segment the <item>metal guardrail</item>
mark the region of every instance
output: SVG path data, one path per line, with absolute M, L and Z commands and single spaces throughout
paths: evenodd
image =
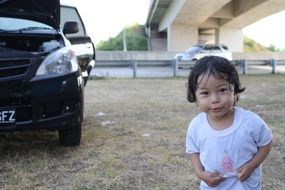
M 242 59 L 244 60 L 238 60 L 232 61 L 237 65 L 239 65 L 242 69 L 242 73 L 244 74 L 248 74 L 248 66 L 251 65 L 266 65 L 271 66 L 272 70 L 272 72 L 270 73 L 274 74 L 276 73 L 276 69 L 277 65 L 285 65 L 285 60 L 277 60 L 273 59 L 265 60 L 246 60 Z
M 114 67 L 127 67 L 132 69 L 133 73 L 133 78 L 137 78 L 137 73 L 138 67 L 161 67 L 161 66 L 165 67 L 169 67 L 174 68 L 176 64 L 175 60 L 109 60 L 111 61 L 105 60 L 96 60 L 95 68 Z M 173 77 L 176 77 L 177 75 L 177 70 L 173 69 Z
M 149 67 L 153 66 L 156 67 L 160 66 L 167 67 L 171 67 L 173 71 L 173 77 L 179 76 L 178 75 L 179 69 L 182 68 L 190 68 L 194 66 L 195 62 L 191 61 L 185 61 L 173 59 L 174 60 L 109 60 L 96 60 L 95 68 L 104 67 L 128 67 L 132 69 L 133 73 L 133 78 L 137 78 L 137 73 L 138 67 Z M 247 60 L 241 59 L 243 60 L 233 60 L 232 62 L 235 66 L 240 67 L 241 67 L 242 71 L 242 74 L 248 74 L 248 66 L 253 65 L 258 65 L 262 66 L 267 65 L 272 67 L 272 74 L 275 74 L 277 65 L 285 65 L 285 60 L 278 60 L 274 59 L 264 60 Z

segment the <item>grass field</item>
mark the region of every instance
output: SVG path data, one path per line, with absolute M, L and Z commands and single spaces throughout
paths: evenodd
M 57 133 L 44 131 L 8 133 L 0 133 L 0 189 L 10 190 L 23 189 L 70 189 L 74 190 L 109 189 L 124 190 L 128 189 L 177 190 L 183 189 L 196 190 L 199 182 L 193 172 L 189 158 L 185 153 L 185 132 L 192 117 L 198 113 L 197 105 L 188 103 L 186 99 L 186 78 L 167 78 L 163 79 L 116 79 L 94 80 L 89 81 L 85 90 L 85 117 L 81 146 L 73 148 L 59 146 Z M 242 82 L 247 89 L 241 96 L 238 105 L 256 112 L 267 122 L 273 132 L 274 138 L 273 149 L 264 164 L 263 186 L 265 190 L 278 190 L 285 189 L 285 103 L 284 99 L 285 89 L 285 74 L 268 75 L 253 75 L 241 76 Z

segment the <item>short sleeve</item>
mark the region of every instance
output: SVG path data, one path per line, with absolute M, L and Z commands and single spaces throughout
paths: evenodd
M 257 124 L 255 126 L 254 124 L 253 135 L 254 133 L 253 137 L 255 142 L 258 147 L 261 147 L 266 145 L 270 143 L 271 142 L 273 137 L 272 134 L 271 130 L 263 120 L 263 119 L 258 116 L 259 115 L 254 115 L 253 120 L 254 118 L 256 122 L 252 122 Z
M 271 129 L 270 129 L 264 121 L 260 118 L 260 122 L 259 122 L 260 124 L 258 132 L 259 132 L 258 135 L 257 142 L 256 142 L 258 147 L 264 146 L 270 143 L 271 142 L 273 137 Z
M 191 154 L 195 153 L 199 153 L 200 151 L 198 139 L 197 128 L 195 128 L 195 121 L 192 121 L 189 125 L 186 136 L 186 153 Z

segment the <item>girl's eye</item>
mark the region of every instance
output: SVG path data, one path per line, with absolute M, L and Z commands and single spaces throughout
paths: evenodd
M 207 91 L 204 91 L 200 93 L 201 95 L 206 96 L 209 94 Z
M 222 88 L 218 90 L 221 92 L 225 92 L 230 89 L 227 88 Z

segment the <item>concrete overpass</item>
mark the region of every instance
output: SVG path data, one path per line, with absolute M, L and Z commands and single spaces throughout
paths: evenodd
M 285 9 L 285 0 L 151 0 L 146 25 L 146 30 L 149 40 L 149 50 L 158 51 L 175 51 L 173 52 L 183 51 L 195 44 L 200 43 L 221 43 L 225 44 L 234 52 L 243 52 L 243 38 L 242 29 L 247 26 L 265 17 L 281 11 Z

